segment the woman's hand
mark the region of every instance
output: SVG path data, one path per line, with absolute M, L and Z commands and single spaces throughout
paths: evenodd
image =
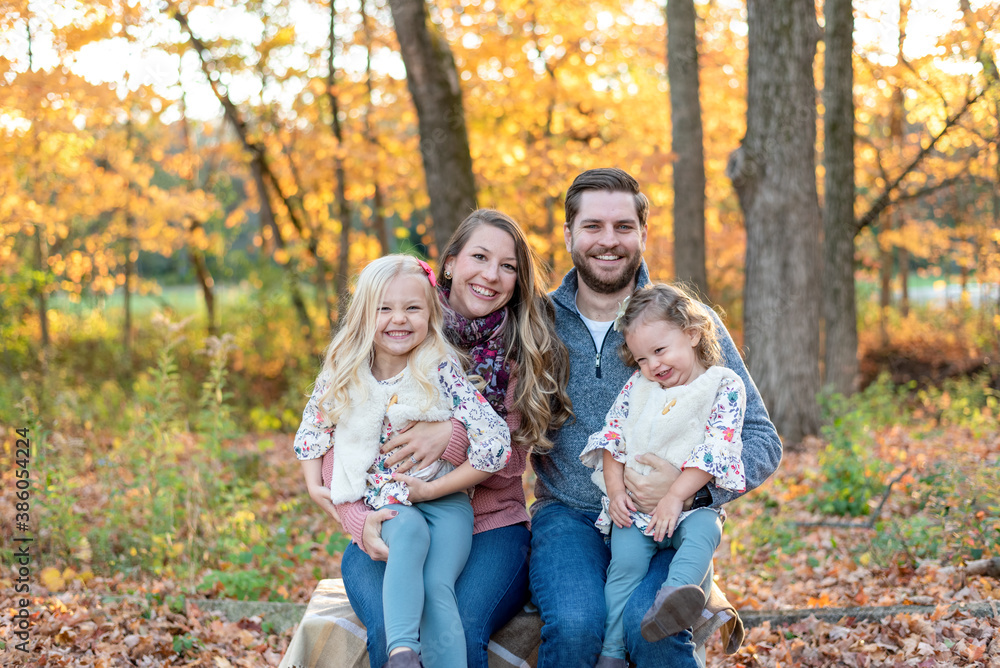
M 684 500 L 668 493 L 657 505 L 653 513 L 649 527 L 646 531 L 651 531 L 655 541 L 660 542 L 666 537 L 671 537 L 677 525 L 678 518 L 683 508 Z
M 404 473 L 412 468 L 417 471 L 440 459 L 447 448 L 452 434 L 451 420 L 435 422 L 412 422 L 395 433 L 381 448 L 382 454 L 395 450 L 385 463 L 387 469 L 399 463 L 396 473 Z
M 367 514 L 364 524 L 362 539 L 362 549 L 373 561 L 387 561 L 389 549 L 386 543 L 382 540 L 381 533 L 382 523 L 397 516 L 398 512 L 390 508 L 384 508 Z
M 609 515 L 618 528 L 628 528 L 632 523 L 630 512 L 637 510 L 626 492 L 623 490 L 609 497 Z
M 648 473 L 643 475 L 630 468 L 624 469 L 625 485 L 635 506 L 640 511 L 651 515 L 656 508 L 658 503 L 665 497 L 674 481 L 679 477 L 681 471 L 665 460 L 655 455 L 646 453 L 636 456 L 636 461 L 642 464 L 648 465 L 653 469 Z
M 409 475 L 400 474 L 398 470 L 393 473 L 393 479 L 398 480 L 406 484 L 408 489 L 408 500 L 412 503 L 417 503 L 433 499 L 438 498 L 434 485 L 431 483 Z

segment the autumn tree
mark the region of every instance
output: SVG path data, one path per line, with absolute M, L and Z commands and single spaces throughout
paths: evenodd
M 287 282 L 291 299 L 297 313 L 301 328 L 307 339 L 311 338 L 312 322 L 294 269 L 290 263 L 289 243 L 286 239 L 287 234 L 281 227 L 271 196 L 272 191 L 283 206 L 283 211 L 300 237 L 305 239 L 311 256 L 317 263 L 317 286 L 321 295 L 326 294 L 327 277 L 329 273 L 325 259 L 319 254 L 316 236 L 309 233 L 303 220 L 301 207 L 289 192 L 286 182 L 279 178 L 265 143 L 252 133 L 250 125 L 232 99 L 227 88 L 221 79 L 219 68 L 207 46 L 191 27 L 187 14 L 178 6 L 172 5 L 168 10 L 186 34 L 199 59 L 203 71 L 215 95 L 224 111 L 225 118 L 237 136 L 247 155 L 260 209 L 262 223 L 270 231 L 279 253 L 279 263 L 286 268 Z
M 898 274 L 902 294 L 901 311 L 906 312 L 908 272 L 912 262 L 945 262 L 946 229 L 964 227 L 954 221 L 975 219 L 971 212 L 975 199 L 957 195 L 981 189 L 983 182 L 995 180 L 978 166 L 996 134 L 983 101 L 994 88 L 996 79 L 992 56 L 997 15 L 995 6 L 985 5 L 975 12 L 964 2 L 962 21 L 938 37 L 938 52 L 907 54 L 909 15 L 914 10 L 907 0 L 900 1 L 894 18 L 898 33 L 889 51 L 883 41 L 860 45 L 859 87 L 864 90 L 857 113 L 860 144 L 857 163 L 861 210 L 855 222 L 856 243 L 861 249 L 872 249 L 872 262 L 879 272 L 881 346 L 888 343 L 886 315 L 891 299 L 893 277 Z M 953 260 L 975 264 L 972 253 L 962 252 Z M 956 66 L 969 74 L 954 75 Z M 958 242 L 954 248 L 970 248 Z
M 818 389 L 820 219 L 815 175 L 816 91 L 812 67 L 818 35 L 814 3 L 810 0 L 782 0 L 771 3 L 748 1 L 748 81 L 747 130 L 740 147 L 733 152 L 727 170 L 737 192 L 745 216 L 747 233 L 744 323 L 749 366 L 779 432 L 793 444 L 817 431 L 819 419 L 816 397 Z

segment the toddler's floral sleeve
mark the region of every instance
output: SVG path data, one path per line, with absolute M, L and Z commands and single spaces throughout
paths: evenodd
M 509 429 L 506 423 L 467 379 L 456 360 L 447 360 L 438 367 L 439 380 L 452 402 L 453 417 L 459 420 L 465 425 L 469 441 L 468 460 L 476 470 L 493 473 L 504 468 L 510 459 L 512 446 Z
M 328 377 L 322 373 L 316 380 L 312 394 L 309 399 L 303 412 L 302 420 L 294 438 L 293 447 L 296 457 L 300 460 L 316 459 L 322 457 L 333 445 L 333 437 L 335 425 L 331 423 L 319 409 L 319 399 L 326 392 L 329 382 Z
M 636 371 L 625 384 L 606 416 L 604 425 L 601 430 L 591 435 L 584 450 L 580 453 L 580 458 L 583 464 L 597 470 L 603 470 L 603 450 L 611 452 L 615 460 L 625 464 L 626 458 L 626 446 L 622 433 L 622 422 L 628 417 L 631 390 L 640 372 Z
M 732 375 L 726 377 L 721 381 L 716 394 L 712 410 L 707 423 L 704 442 L 696 448 L 684 463 L 682 469 L 690 467 L 701 469 L 715 476 L 715 486 L 740 493 L 746 490 L 746 480 L 742 458 L 742 441 L 741 434 L 743 426 L 746 402 L 746 392 L 744 384 L 738 376 Z

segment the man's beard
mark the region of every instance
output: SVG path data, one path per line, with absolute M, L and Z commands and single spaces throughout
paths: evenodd
M 642 261 L 642 254 L 638 250 L 631 258 L 623 251 L 606 249 L 592 255 L 601 255 L 609 252 L 626 256 L 626 263 L 619 274 L 606 278 L 600 276 L 592 271 L 588 262 L 590 258 L 574 249 L 571 252 L 573 263 L 577 270 L 579 279 L 585 283 L 590 289 L 599 294 L 614 294 L 628 287 L 634 280 L 639 267 Z

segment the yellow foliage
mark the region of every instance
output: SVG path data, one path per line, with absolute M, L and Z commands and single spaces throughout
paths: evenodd
M 39 582 L 50 591 L 55 592 L 61 591 L 65 587 L 66 583 L 62 575 L 58 569 L 53 567 L 45 567 L 39 574 Z

